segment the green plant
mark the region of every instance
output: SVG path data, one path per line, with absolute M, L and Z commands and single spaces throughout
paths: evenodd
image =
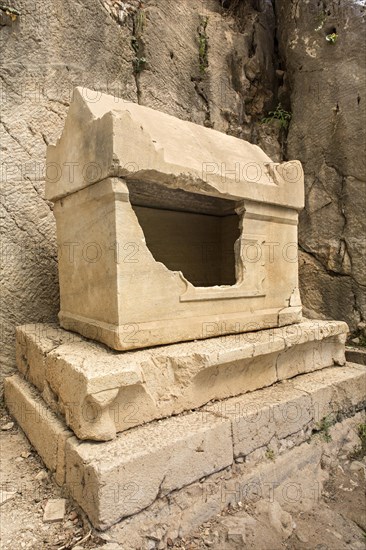
M 198 28 L 199 42 L 199 65 L 200 73 L 203 75 L 208 67 L 208 46 L 207 27 L 209 18 L 201 16 L 200 19 L 200 24 Z
M 1 4 L 0 5 L 0 10 L 2 11 L 12 19 L 12 21 L 14 21 L 18 18 L 17 17 L 21 15 L 19 11 L 14 8 Z
M 266 458 L 268 458 L 270 460 L 274 461 L 275 459 L 275 454 L 273 450 L 274 449 L 267 448 L 265 454 Z
M 326 13 L 323 11 L 318 14 L 316 21 L 316 26 L 315 30 L 316 32 L 322 30 L 326 21 L 327 17 Z M 325 40 L 331 44 L 335 44 L 338 38 L 338 34 L 336 33 L 336 29 L 333 29 L 333 31 L 327 34 L 325 38 L 327 39 Z
M 287 129 L 290 121 L 292 117 L 292 114 L 284 109 L 283 108 L 280 102 L 274 111 L 269 111 L 267 117 L 262 118 L 262 123 L 268 123 L 273 121 L 274 120 L 279 120 L 281 128 L 286 129 Z
M 134 70 L 135 73 L 139 73 L 144 70 L 144 69 L 146 65 L 146 58 L 144 57 L 136 57 L 133 62 Z
M 338 38 L 338 34 L 334 32 L 327 35 L 326 36 L 326 41 L 332 44 L 335 44 Z
M 332 422 L 330 416 L 325 416 L 317 425 L 317 430 L 322 434 L 323 438 L 326 442 L 330 442 L 332 439 L 329 431 L 331 426 L 332 426 Z

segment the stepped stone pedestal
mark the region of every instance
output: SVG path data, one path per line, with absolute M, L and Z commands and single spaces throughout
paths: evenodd
M 315 445 L 312 434 L 345 417 L 359 418 L 365 403 L 365 367 L 345 363 L 346 323 L 302 320 L 296 255 L 298 213 L 304 205 L 303 171 L 299 162 L 275 163 L 259 148 L 244 141 L 104 94 L 94 104 L 82 88 L 76 89 L 61 138 L 47 153 L 47 198 L 54 201 L 59 251 L 60 326 L 45 324 L 26 325 L 17 328 L 16 349 L 18 373 L 5 381 L 6 405 L 61 486 L 79 503 L 96 529 L 113 531 L 126 548 L 152 549 L 153 531 L 158 528 L 174 539 L 218 513 L 237 497 L 236 483 L 240 485 L 239 501 L 259 492 L 263 484 L 279 487 L 297 470 L 304 479 L 320 479 L 321 449 Z M 278 455 L 277 464 L 268 461 Z
M 174 517 L 167 520 L 163 503 L 181 493 L 190 497 L 195 507 L 205 506 L 201 494 L 195 498 L 195 484 L 205 479 L 209 487 L 218 483 L 217 476 L 224 471 L 228 488 L 239 473 L 249 483 L 267 463 L 266 450 L 273 447 L 279 456 L 311 440 L 312 433 L 320 428 L 325 417 L 330 424 L 343 417 L 352 416 L 365 406 L 366 369 L 363 365 L 345 364 L 344 343 L 347 327 L 343 322 L 308 321 L 292 327 L 293 333 L 287 335 L 280 329 L 261 333 L 262 342 L 254 341 L 260 334 L 252 333 L 245 335 L 253 339 L 249 345 L 228 337 L 164 347 L 128 354 L 111 352 L 99 344 L 89 342 L 73 334 L 49 325 L 27 325 L 17 330 L 17 354 L 20 373 L 5 380 L 5 395 L 7 406 L 59 483 L 75 498 L 96 528 L 104 530 L 123 520 L 129 525 L 130 518 L 151 510 L 148 524 L 151 531 L 166 520 L 173 529 Z M 229 503 L 224 499 L 205 512 L 210 517 Z M 113 438 L 109 441 L 84 441 L 80 438 L 96 439 Z M 296 460 L 304 460 L 301 451 Z
M 83 339 L 77 335 L 50 325 L 28 325 L 17 328 L 16 353 L 19 369 L 26 379 L 36 387 L 49 407 L 60 415 L 79 439 L 102 440 L 113 439 L 117 433 L 156 419 L 172 416 L 187 410 L 195 409 L 213 400 L 223 399 L 272 385 L 276 382 L 336 364 L 345 364 L 344 346 L 347 330 L 346 323 L 330 321 L 304 321 L 291 326 L 226 336 L 129 352 L 117 353 L 100 344 Z

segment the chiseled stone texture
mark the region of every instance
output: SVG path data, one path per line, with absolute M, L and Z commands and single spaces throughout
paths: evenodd
M 56 325 L 48 324 L 31 324 L 26 326 L 26 330 L 16 329 L 16 359 L 18 370 L 23 374 L 25 378 L 35 386 L 43 393 L 47 382 L 46 371 L 46 359 L 48 354 L 62 344 L 69 342 L 78 342 L 83 341 L 81 337 L 74 333 L 62 331 Z
M 304 206 L 304 184 L 301 164 L 296 161 L 275 163 L 257 146 L 243 140 L 107 94 L 101 94 L 97 102 L 89 99 L 91 90 L 76 87 L 61 137 L 47 149 L 47 173 L 46 196 L 54 202 L 59 253 L 60 309 L 59 318 L 61 326 L 102 342 L 115 350 L 127 350 L 205 338 L 205 326 L 218 322 L 221 334 L 250 331 L 253 323 L 262 329 L 301 321 L 301 303 L 298 286 L 298 265 L 292 251 L 296 251 L 298 213 Z
M 59 309 L 56 232 L 52 205 L 44 196 L 46 170 L 45 163 L 47 144 L 54 142 L 61 131 L 74 86 L 84 84 L 95 89 L 123 89 L 123 96 L 136 101 L 136 85 L 132 69 L 133 52 L 130 46 L 131 30 L 129 25 L 119 26 L 111 18 L 99 0 L 86 0 L 79 4 L 71 0 L 45 0 L 41 2 L 30 0 L 18 0 L 15 5 L 21 14 L 15 22 L 1 26 L 0 41 L 2 73 L 1 82 L 2 121 L 0 135 L 2 148 L 1 163 L 1 273 L 0 353 L 2 373 L 6 373 L 15 367 L 15 327 L 22 323 L 56 320 Z
M 278 501 L 285 510 L 310 511 L 319 500 L 326 476 L 321 466 L 322 455 L 334 456 L 341 450 L 345 443 L 352 448 L 360 443 L 354 435 L 357 430 L 357 426 L 365 420 L 365 414 L 358 413 L 353 417 L 339 422 L 331 429 L 332 439 L 330 443 L 312 440 L 288 451 L 274 461 L 265 460 L 257 464 L 237 464 L 231 469 L 212 475 L 201 482 L 190 485 L 166 498 L 155 501 L 153 505 L 146 510 L 111 527 L 108 533 L 114 540 L 133 549 L 149 549 L 149 537 L 160 531 L 165 542 L 168 538 L 184 537 L 190 534 L 202 524 L 221 512 L 224 508 L 260 498 L 269 502 Z
M 55 472 L 55 480 L 60 485 L 64 484 L 65 480 L 65 443 L 67 438 L 73 436 L 72 432 L 66 428 L 64 424 L 46 405 L 35 389 L 18 375 L 14 375 L 5 379 L 4 384 L 4 389 L 6 405 L 11 415 L 15 418 L 42 459 L 51 472 Z
M 228 418 L 232 420 L 234 453 L 234 457 L 247 456 L 257 450 L 272 444 L 274 440 L 278 442 L 296 434 L 298 442 L 305 441 L 313 430 L 320 429 L 322 420 L 326 418 L 330 424 L 337 416 L 346 411 L 350 412 L 355 411 L 366 405 L 366 368 L 356 364 L 346 364 L 348 365 L 319 370 L 308 375 L 298 376 L 270 387 L 241 396 L 218 402 L 204 408 L 205 411 Z
M 113 441 L 102 444 L 80 443 L 75 437 L 69 440 L 66 447 L 66 483 L 70 488 L 73 496 L 86 512 L 94 525 L 104 528 L 151 505 L 154 500 L 201 478 L 223 469 L 232 463 L 233 456 L 230 421 L 212 415 L 203 422 L 201 413 L 197 412 L 160 421 L 136 428 L 122 434 Z
M 97 343 L 84 340 L 75 334 L 49 325 L 35 324 L 17 328 L 17 353 L 19 369 L 26 378 L 39 389 L 44 399 L 52 409 L 64 416 L 67 424 L 79 439 L 105 440 L 112 439 L 119 432 L 155 419 L 168 416 L 199 407 L 212 400 L 226 398 L 270 386 L 278 381 L 337 364 L 345 364 L 344 346 L 347 330 L 346 323 L 331 321 L 305 321 L 296 325 L 256 332 L 246 333 L 130 352 L 117 353 Z
M 324 479 L 321 469 L 322 447 L 305 443 L 273 462 L 265 461 L 255 465 L 237 464 L 232 468 L 211 476 L 200 483 L 192 484 L 164 499 L 159 499 L 148 509 L 111 527 L 108 533 L 113 539 L 133 549 L 148 549 L 149 536 L 153 536 L 158 529 L 162 533 L 164 542 L 168 538 L 184 537 L 190 534 L 230 505 L 244 504 L 261 498 L 268 501 L 283 501 L 287 491 L 295 488 L 301 496 L 303 508 L 310 510 L 315 503 L 318 494 L 316 490 L 321 490 Z
M 242 139 L 196 124 L 109 94 L 100 94 L 96 102 L 91 89 L 75 87 L 63 130 L 55 144 L 50 144 L 47 149 L 47 169 L 46 197 L 54 202 L 89 186 L 111 177 L 119 177 L 131 184 L 130 193 L 148 192 L 148 188 L 142 187 L 141 183 L 163 185 L 157 189 L 164 193 L 170 188 L 199 193 L 205 196 L 213 196 L 235 200 L 246 199 L 301 210 L 304 204 L 304 182 L 301 164 L 295 160 L 279 163 L 272 160 L 260 147 Z M 147 199 L 157 202 L 160 197 L 147 195 Z M 176 200 L 179 206 L 179 194 L 175 192 Z M 251 173 L 250 164 L 257 168 Z
M 80 442 L 59 422 L 54 429 L 54 415 L 29 384 L 16 375 L 6 380 L 6 400 L 15 402 L 12 412 L 44 460 L 52 464 L 57 476 L 64 471 L 64 463 L 55 461 L 55 438 L 58 434 L 58 453 L 66 456 L 65 486 L 85 511 L 96 528 L 105 530 L 126 517 L 108 533 L 126 542 L 125 537 L 131 537 L 128 547 L 160 528 L 166 536 L 182 536 L 222 510 L 230 503 L 245 502 L 258 495 L 266 499 L 276 498 L 285 508 L 296 484 L 297 502 L 291 498 L 291 506 L 309 510 L 318 496 L 324 479 L 320 467 L 322 452 L 335 453 L 346 444 L 350 450 L 358 444 L 357 438 L 349 438 L 350 429 L 364 421 L 365 394 L 366 370 L 362 365 L 347 364 L 343 367 L 334 367 L 299 376 L 271 387 L 204 407 L 199 410 L 140 426 L 118 435 L 115 440 L 102 443 Z M 34 430 L 35 423 L 26 420 L 35 415 L 43 419 L 42 430 Z M 323 418 L 327 419 L 332 442 L 325 444 Z M 244 463 L 233 463 L 234 454 L 245 459 Z M 20 414 L 20 410 L 27 410 L 28 415 Z M 50 448 L 53 458 L 49 460 Z M 49 447 L 44 443 L 49 438 Z

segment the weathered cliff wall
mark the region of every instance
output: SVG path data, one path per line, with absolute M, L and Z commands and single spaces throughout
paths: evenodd
M 287 154 L 289 158 L 298 158 L 304 165 L 306 192 L 306 206 L 300 218 L 299 238 L 300 248 L 300 281 L 304 305 L 315 314 L 320 313 L 347 321 L 354 332 L 365 317 L 366 303 L 366 76 L 365 1 L 349 1 L 290 2 L 286 0 L 275 0 L 280 54 L 285 61 L 291 94 L 291 108 L 293 116 L 288 135 Z M 328 42 L 326 37 L 335 33 L 335 43 Z
M 363 149 L 365 141 L 365 43 L 362 31 L 365 15 L 362 1 L 297 2 L 286 0 L 236 0 L 221 2 L 217 0 L 145 1 L 142 7 L 138 1 L 84 0 L 81 4 L 72 0 L 38 2 L 19 0 L 11 5 L 21 13 L 14 21 L 2 11 L 0 33 L 2 57 L 1 74 L 2 119 L 1 128 L 2 171 L 1 314 L 1 362 L 4 375 L 14 367 L 14 327 L 18 324 L 56 320 L 58 310 L 57 255 L 52 205 L 44 200 L 45 154 L 47 144 L 55 141 L 61 131 L 73 87 L 79 85 L 110 93 L 237 136 L 258 144 L 274 159 L 299 158 L 305 165 L 307 201 L 300 223 L 300 265 L 302 300 L 310 314 L 346 320 L 354 331 L 365 316 L 365 171 Z M 277 119 L 263 125 L 260 120 L 280 103 L 293 116 L 287 133 Z M 334 32 L 338 35 L 335 44 L 326 41 L 326 35 Z

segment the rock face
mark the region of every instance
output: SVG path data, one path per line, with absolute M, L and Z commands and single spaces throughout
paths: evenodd
M 140 10 L 138 1 L 120 2 L 119 10 L 111 0 L 86 0 L 79 5 L 72 0 L 33 2 L 18 0 L 15 5 L 21 15 L 14 20 L 1 16 L 0 36 L 2 56 L 1 93 L 3 106 L 1 128 L 3 197 L 2 206 L 2 274 L 1 363 L 6 374 L 14 365 L 14 327 L 19 324 L 55 320 L 58 311 L 57 252 L 54 221 L 50 203 L 44 200 L 45 159 L 46 145 L 55 142 L 61 132 L 73 87 L 81 85 L 106 92 L 236 136 L 260 145 L 274 161 L 297 157 L 304 164 L 307 201 L 301 224 L 300 242 L 303 253 L 300 265 L 300 278 L 303 304 L 316 314 L 346 320 L 354 331 L 360 320 L 365 318 L 366 303 L 362 265 L 364 255 L 364 199 L 365 173 L 361 146 L 365 139 L 363 84 L 365 49 L 362 27 L 364 16 L 363 1 L 325 2 L 318 8 L 314 0 L 307 4 L 260 0 L 223 3 L 236 10 L 234 15 L 217 0 L 199 2 L 162 0 L 158 4 L 146 1 Z M 280 101 L 292 114 L 287 152 L 278 122 L 260 124 L 262 118 Z M 334 44 L 326 41 L 326 35 L 335 31 L 338 37 Z
M 366 159 L 365 155 L 366 129 L 365 67 L 366 45 L 364 32 L 366 1 L 325 2 L 292 2 L 276 0 L 276 15 L 278 20 L 280 52 L 285 61 L 291 93 L 291 106 L 293 117 L 288 136 L 287 156 L 301 159 L 305 171 L 306 205 L 300 217 L 299 241 L 302 252 L 300 258 L 300 275 L 303 304 L 311 311 L 347 321 L 353 331 L 365 316 L 365 296 L 366 274 L 365 266 L 366 198 Z M 335 42 L 328 42 L 333 33 Z

